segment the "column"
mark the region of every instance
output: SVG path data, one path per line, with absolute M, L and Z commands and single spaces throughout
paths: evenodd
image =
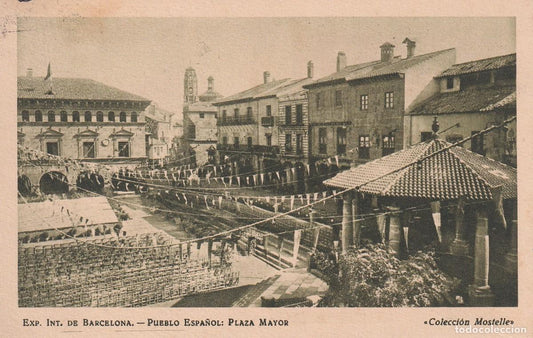
M 391 213 L 389 216 L 389 248 L 393 251 L 398 255 L 400 251 L 400 226 L 401 228 L 400 219 L 400 214 L 399 212 L 400 208 L 396 207 L 388 207 L 388 209 Z
M 516 204 L 513 207 L 513 212 L 512 219 L 509 225 L 510 244 L 510 248 L 509 252 L 505 256 L 505 264 L 508 270 L 515 274 L 517 273 L 517 213 Z
M 455 238 L 450 246 L 450 250 L 451 254 L 460 256 L 464 256 L 468 255 L 469 251 L 469 246 L 465 236 L 464 221 L 464 198 L 460 198 L 457 202 L 455 217 Z
M 358 212 L 359 214 L 358 205 L 359 197 L 357 192 L 353 192 L 352 207 L 352 213 L 353 235 L 353 244 L 355 247 L 359 247 L 360 242 L 361 230 L 361 221 L 360 223 L 357 219 Z
M 352 202 L 352 192 L 347 192 L 343 194 L 342 225 L 342 239 L 341 237 L 342 245 L 342 254 L 346 254 L 348 248 L 353 245 L 353 235 Z
M 491 291 L 490 286 L 488 283 L 489 269 L 489 247 L 488 220 L 486 206 L 482 205 L 476 211 L 476 229 L 474 255 L 474 283 L 469 288 L 470 305 L 475 306 L 493 306 L 494 296 Z

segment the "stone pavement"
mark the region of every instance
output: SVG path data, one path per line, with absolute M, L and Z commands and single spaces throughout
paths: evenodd
M 314 295 L 323 296 L 328 289 L 327 283 L 309 272 L 304 268 L 281 270 L 278 277 L 266 291 L 265 291 L 249 306 L 254 307 L 261 307 L 261 297 L 279 299 L 305 297 L 314 296 Z

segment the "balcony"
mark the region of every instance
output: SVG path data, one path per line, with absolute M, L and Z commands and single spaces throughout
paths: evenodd
M 265 117 L 261 117 L 261 125 L 264 127 L 270 127 L 274 125 L 274 117 L 272 116 L 267 116 Z
M 239 116 L 235 117 L 224 117 L 217 120 L 217 125 L 220 126 L 240 125 L 255 124 L 255 121 L 253 117 L 249 116 Z
M 279 154 L 279 147 L 277 146 L 254 145 L 238 144 L 239 145 L 232 144 L 217 144 L 217 150 L 221 151 L 236 152 L 262 153 L 273 154 Z

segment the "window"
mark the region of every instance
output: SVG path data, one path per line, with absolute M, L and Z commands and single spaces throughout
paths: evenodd
M 368 110 L 368 94 L 364 94 L 360 96 L 360 110 Z
M 55 155 L 59 155 L 59 147 L 58 142 L 47 142 L 46 145 L 46 149 L 48 154 Z
M 115 122 L 115 116 L 114 112 L 110 111 L 112 112 L 108 112 L 108 121 L 111 122 Z
M 222 139 L 222 143 L 223 145 L 227 145 L 228 143 L 228 138 L 227 136 L 223 136 Z
M 53 111 L 49 111 L 48 114 L 48 122 L 55 122 L 55 113 Z
M 290 125 L 292 120 L 291 111 L 291 107 L 292 106 L 289 105 L 285 106 L 285 125 Z
M 223 110 L 222 113 L 222 121 L 225 122 L 226 120 L 227 115 L 227 111 L 225 110 Z
M 337 128 L 337 154 L 340 155 L 346 155 L 346 133 L 347 129 L 345 128 L 341 127 Z
M 35 122 L 42 122 L 42 114 L 38 109 L 35 113 Z
M 269 116 L 273 116 L 272 115 L 271 105 L 266 105 L 266 116 L 271 117 Z
M 390 154 L 394 152 L 395 150 L 395 137 L 391 135 L 384 135 L 382 139 L 382 156 L 385 156 Z
M 359 158 L 364 159 L 369 159 L 370 157 L 369 151 L 370 147 L 370 136 L 368 135 L 360 135 L 359 138 Z
M 188 127 L 188 138 L 191 139 L 196 139 L 196 128 L 194 124 L 190 124 Z
M 103 122 L 104 117 L 103 112 L 99 111 L 98 111 L 96 115 L 97 121 L 98 122 Z
M 273 145 L 272 144 L 272 134 L 265 134 L 266 141 L 266 145 L 269 146 Z
M 319 108 L 320 108 L 322 103 L 321 101 L 321 97 L 320 93 L 317 93 L 316 96 L 316 107 Z
M 234 117 L 237 118 L 239 117 L 239 108 L 235 108 L 234 111 Z
M 66 111 L 61 111 L 60 114 L 60 121 L 63 122 L 68 122 L 68 115 Z
M 205 119 L 205 113 L 199 113 L 199 118 L 203 119 L 204 117 Z
M 450 77 L 446 79 L 446 88 L 449 89 L 453 89 L 454 85 L 454 79 L 451 77 Z
M 385 95 L 385 108 L 394 108 L 394 93 L 392 92 L 386 92 Z
M 303 152 L 303 135 L 301 134 L 297 134 L 296 137 L 296 153 L 298 154 L 302 154 Z
M 22 121 L 25 122 L 29 122 L 29 112 L 27 111 L 22 111 Z
M 336 90 L 335 93 L 335 106 L 340 107 L 338 106 L 342 106 L 342 91 L 340 90 Z
M 92 122 L 92 113 L 90 111 L 86 111 L 84 114 L 84 121 L 87 122 Z
M 292 151 L 292 135 L 290 134 L 286 134 L 285 137 L 285 151 L 288 152 Z
M 474 137 L 471 139 L 471 151 L 482 155 L 485 155 L 483 141 L 483 135 L 479 135 Z M 471 134 L 472 136 L 478 133 L 480 131 L 472 131 Z
M 137 117 L 137 113 L 136 112 L 132 112 L 131 115 L 131 122 L 133 123 L 137 123 L 138 121 Z
M 74 111 L 73 114 L 72 121 L 75 122 L 80 122 L 80 115 L 78 111 Z
M 325 128 L 319 128 L 319 153 L 322 154 L 327 154 L 327 129 Z
M 434 133 L 430 132 L 421 132 L 421 142 L 422 142 L 432 139 L 432 134 Z
M 119 121 L 122 122 L 127 122 L 127 120 L 126 113 L 124 112 L 120 112 L 119 117 Z
M 252 107 L 247 107 L 247 112 L 246 116 L 248 120 L 252 119 Z
M 237 147 L 238 147 L 240 142 L 239 143 L 239 138 L 238 136 L 234 136 L 234 146 Z
M 298 125 L 302 125 L 303 123 L 303 106 L 302 104 L 298 104 L 297 106 L 296 104 L 296 124 Z
M 253 144 L 253 140 L 252 137 L 248 136 L 250 137 L 247 137 L 247 144 L 248 148 L 251 148 Z
M 129 142 L 118 142 L 118 149 L 119 157 L 129 157 L 130 155 L 129 146 Z
M 83 142 L 83 157 L 86 158 L 95 158 L 95 142 Z

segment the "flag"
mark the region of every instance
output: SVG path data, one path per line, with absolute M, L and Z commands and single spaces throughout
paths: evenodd
M 293 267 L 295 267 L 297 262 L 299 249 L 301 239 L 301 235 L 302 231 L 300 228 L 299 230 L 295 230 L 294 235 L 294 241 L 293 252 L 292 263 Z
M 406 245 L 406 249 L 409 250 L 408 233 L 409 227 L 403 227 L 404 237 Z
M 294 201 L 295 197 L 294 195 L 291 195 L 290 200 L 290 210 L 293 210 L 294 205 Z
M 47 70 L 47 74 L 45 78 L 44 79 L 45 81 L 51 79 L 52 75 L 51 68 L 51 63 L 49 62 Z
M 264 175 L 262 172 L 260 175 L 260 180 L 262 186 L 264 183 Z

